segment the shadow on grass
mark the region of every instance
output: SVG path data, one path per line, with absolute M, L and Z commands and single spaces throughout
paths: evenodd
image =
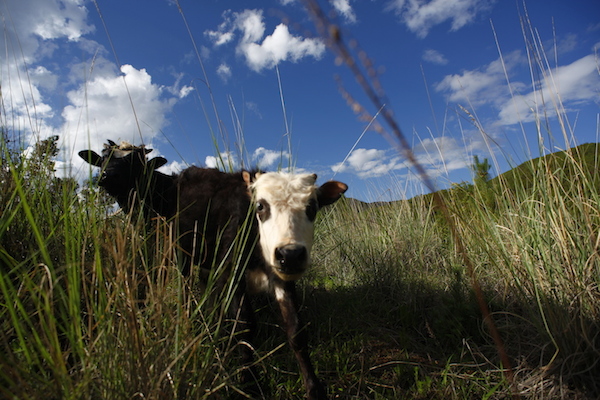
M 493 342 L 487 335 L 479 310 L 470 292 L 460 289 L 461 281 L 456 281 L 456 287 L 445 291 L 415 283 L 388 285 L 368 285 L 330 289 L 305 286 L 301 316 L 307 322 L 314 362 L 332 397 L 342 399 L 495 399 L 512 398 L 513 393 L 504 378 Z M 555 398 L 596 399 L 598 394 L 596 379 L 600 374 L 599 364 L 588 365 L 588 371 L 562 371 L 558 368 L 544 368 L 551 360 L 554 352 L 542 346 L 549 339 L 539 337 L 539 331 L 526 317 L 532 310 L 533 304 L 496 304 L 490 303 L 494 317 L 502 333 L 517 376 L 515 392 L 526 398 Z M 286 345 L 266 360 L 264 368 L 273 387 L 279 383 L 274 395 L 279 398 L 299 399 L 303 397 L 301 381 L 294 360 Z M 264 306 L 259 312 L 261 349 L 272 349 L 286 340 L 271 313 L 269 301 L 259 300 Z M 598 328 L 598 324 L 588 320 L 590 327 Z M 553 365 L 567 365 L 564 360 Z M 595 346 L 599 346 L 597 334 Z

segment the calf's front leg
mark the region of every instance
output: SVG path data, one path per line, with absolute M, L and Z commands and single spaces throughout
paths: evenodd
M 298 314 L 298 308 L 296 298 L 295 282 L 281 282 L 281 286 L 276 286 L 275 291 L 276 298 L 280 309 L 289 344 L 293 351 L 298 363 L 303 379 L 307 394 L 308 400 L 323 400 L 327 399 L 326 389 L 317 377 L 309 357 L 307 332 L 305 328 L 301 323 Z

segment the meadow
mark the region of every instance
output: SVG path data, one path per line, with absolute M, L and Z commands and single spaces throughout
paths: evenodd
M 317 223 L 313 268 L 302 282 L 302 316 L 309 324 L 313 360 L 333 399 L 597 398 L 599 392 L 600 327 L 599 198 L 596 174 L 598 147 L 592 144 L 527 162 L 514 171 L 477 185 L 464 185 L 442 193 L 453 221 L 450 225 L 430 195 L 397 202 L 368 204 L 346 198 L 325 211 Z M 147 227 L 139 214 L 113 213 L 112 202 L 91 184 L 77 192 L 74 180 L 53 178 L 54 138 L 38 143 L 31 158 L 12 148 L 5 133 L 2 143 L 0 238 L 0 341 L 1 345 L 0 392 L 4 398 L 89 399 L 153 398 L 158 399 L 230 398 L 244 395 L 237 383 L 236 342 L 230 335 L 225 310 L 230 289 L 215 300 L 210 286 L 200 289 L 197 280 L 181 277 L 178 265 L 178 251 L 172 225 L 162 219 Z M 304 396 L 301 380 L 269 298 L 257 298 L 259 329 L 256 352 L 267 398 L 298 399 Z M 481 289 L 511 366 L 507 371 L 477 301 L 474 280 Z M 467 254 L 459 254 L 451 229 L 458 230 Z M 465 266 L 465 255 L 473 263 L 474 272 Z

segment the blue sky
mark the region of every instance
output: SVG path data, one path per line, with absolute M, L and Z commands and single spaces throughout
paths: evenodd
M 340 65 L 318 36 L 303 3 L 297 0 L 232 1 L 206 0 L 179 0 L 180 9 L 173 0 L 122 1 L 47 0 L 0 0 L 4 37 L 1 46 L 2 125 L 29 142 L 52 135 L 60 135 L 59 174 L 72 174 L 83 180 L 90 170 L 75 154 L 82 149 L 100 150 L 106 139 L 145 143 L 170 161 L 165 171 L 177 171 L 189 165 L 214 166 L 223 160 L 237 168 L 258 166 L 270 170 L 293 165 L 297 171 L 317 172 L 321 182 L 333 178 L 349 183 L 348 196 L 370 201 L 409 197 L 424 190 L 406 160 L 375 130 L 367 128 L 369 121 L 354 113 L 340 94 L 339 83 L 372 117 L 377 113 L 344 65 Z M 468 167 L 474 155 L 492 159 L 494 175 L 539 154 L 552 151 L 587 142 L 597 142 L 600 105 L 600 3 L 596 0 L 497 1 L 489 0 L 322 0 L 320 4 L 336 22 L 344 39 L 355 40 L 376 67 L 387 101 L 416 155 L 440 188 L 472 178 Z

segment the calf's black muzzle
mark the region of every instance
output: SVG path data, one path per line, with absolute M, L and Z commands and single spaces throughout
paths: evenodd
M 306 247 L 302 245 L 294 244 L 290 244 L 288 245 L 282 246 L 275 249 L 275 257 L 278 263 L 278 269 L 280 273 L 292 276 L 302 274 L 305 270 L 307 266 L 308 254 Z

